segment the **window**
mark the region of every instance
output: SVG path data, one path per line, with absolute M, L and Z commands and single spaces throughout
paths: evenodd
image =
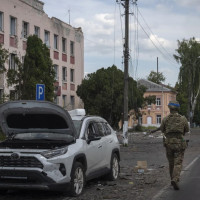
M 142 125 L 142 116 L 139 116 L 139 120 L 138 118 L 139 125 Z
M 40 37 L 40 27 L 34 26 L 34 34 L 38 36 L 39 39 Z
M 93 123 L 90 123 L 88 126 L 87 130 L 86 128 L 85 138 L 88 139 L 88 138 L 94 136 L 92 137 L 96 136 L 99 136 L 98 133 L 97 133 Z
M 55 96 L 54 99 L 54 103 L 58 105 L 59 103 L 59 101 L 58 96 Z
M 18 99 L 18 95 L 16 91 L 14 90 L 10 90 L 10 100 L 17 100 Z
M 159 106 L 161 105 L 161 98 L 156 98 L 156 105 Z
M 16 35 L 16 23 L 17 19 L 11 16 L 10 19 L 10 35 L 12 36 Z
M 63 106 L 65 109 L 66 105 L 66 98 L 67 96 L 66 95 L 62 95 L 63 102 Z
M 58 72 L 58 65 L 54 65 L 55 77 L 56 81 L 57 80 L 59 79 Z
M 50 32 L 45 30 L 44 33 L 44 43 L 48 46 L 46 47 L 50 47 Z
M 9 69 L 17 70 L 17 66 L 15 62 L 15 56 L 17 55 L 14 54 L 10 54 L 9 57 Z
M 75 100 L 74 96 L 70 96 L 70 103 L 72 107 L 73 110 L 75 104 Z
M 74 69 L 70 69 L 70 81 L 73 82 L 74 82 Z
M 62 67 L 62 80 L 65 81 L 67 80 L 67 68 L 66 67 Z
M 157 115 L 156 118 L 157 124 L 161 124 L 161 115 Z
M 74 42 L 72 41 L 70 41 L 70 55 L 73 56 L 74 56 Z
M 66 38 L 62 38 L 62 52 L 66 52 Z
M 28 37 L 28 33 L 29 25 L 28 23 L 23 21 L 22 24 L 22 36 L 23 38 L 27 38 Z
M 3 31 L 3 14 L 4 13 L 0 12 L 0 31 Z
M 104 136 L 104 131 L 105 131 L 102 123 L 96 123 L 98 130 L 100 136 Z
M 105 123 L 103 123 L 104 129 L 105 129 L 105 133 L 106 135 L 110 135 L 111 134 L 111 130 L 107 124 Z
M 57 49 L 58 51 L 58 35 L 55 35 L 54 33 L 54 49 Z

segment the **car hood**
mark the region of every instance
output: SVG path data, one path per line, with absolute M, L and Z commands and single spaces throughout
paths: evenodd
M 31 132 L 53 132 L 58 133 L 69 134 L 76 138 L 76 131 L 70 116 L 67 111 L 53 103 L 45 101 L 11 101 L 0 105 L 0 125 L 4 134 L 8 135 L 13 134 Z

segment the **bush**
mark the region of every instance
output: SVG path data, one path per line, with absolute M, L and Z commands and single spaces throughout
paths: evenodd
M 135 131 L 143 132 L 141 131 L 143 131 L 143 127 L 139 124 L 135 127 Z
M 146 132 L 150 130 L 153 130 L 159 127 L 151 126 L 145 127 L 138 124 L 135 128 L 135 131 L 142 132 Z

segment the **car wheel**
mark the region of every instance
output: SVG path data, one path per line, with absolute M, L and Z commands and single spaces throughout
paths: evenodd
M 120 168 L 119 164 L 119 160 L 118 156 L 114 153 L 111 158 L 111 167 L 109 175 L 109 180 L 113 180 L 112 181 L 117 179 L 119 175 Z
M 83 190 L 85 183 L 85 175 L 84 168 L 82 164 L 78 162 L 77 162 L 75 163 L 74 164 L 72 169 L 71 178 L 71 185 L 70 192 L 71 196 L 79 196 L 83 191 Z

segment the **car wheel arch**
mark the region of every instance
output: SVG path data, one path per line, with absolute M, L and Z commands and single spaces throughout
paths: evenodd
M 116 148 L 112 150 L 111 158 L 113 154 L 115 154 L 119 157 L 118 158 L 120 162 L 120 153 L 118 148 Z
M 79 154 L 74 157 L 72 168 L 73 166 L 76 162 L 77 162 L 81 163 L 83 165 L 85 172 L 87 169 L 87 162 L 85 154 Z

